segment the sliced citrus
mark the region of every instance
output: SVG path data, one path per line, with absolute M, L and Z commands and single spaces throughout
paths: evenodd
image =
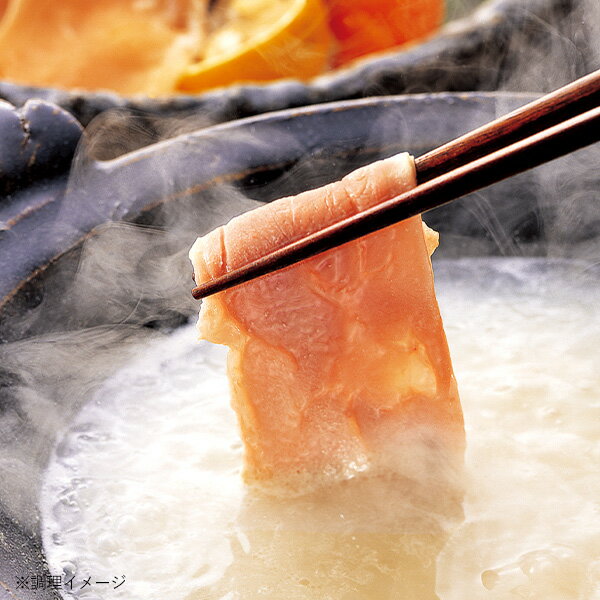
M 332 38 L 327 22 L 327 13 L 321 0 L 233 0 L 227 8 L 227 17 L 224 25 L 209 36 L 200 62 L 185 69 L 177 84 L 178 89 L 188 92 L 194 92 L 238 82 L 258 82 L 290 77 L 305 79 L 321 73 L 328 67 Z
M 329 25 L 338 42 L 338 50 L 333 59 L 333 66 L 340 66 L 355 58 L 397 46 L 413 40 L 418 40 L 435 31 L 443 21 L 444 13 L 444 0 L 325 0 L 329 13 Z

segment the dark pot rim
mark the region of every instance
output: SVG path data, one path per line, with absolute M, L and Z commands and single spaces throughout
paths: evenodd
M 97 227 L 109 221 L 134 220 L 147 211 L 223 182 L 241 182 L 269 169 L 289 167 L 308 154 L 325 152 L 338 158 L 353 154 L 358 145 L 367 157 L 400 151 L 406 142 L 401 136 L 383 143 L 371 134 L 372 122 L 381 121 L 385 109 L 396 111 L 406 119 L 420 118 L 424 111 L 436 115 L 448 113 L 450 118 L 438 119 L 437 127 L 424 130 L 413 153 L 424 152 L 468 130 L 467 122 L 475 126 L 526 103 L 536 96 L 528 93 L 496 92 L 461 92 L 450 93 L 383 96 L 321 104 L 272 112 L 220 124 L 165 140 L 110 160 L 88 162 L 85 171 L 85 183 L 78 177 L 78 190 L 66 173 L 36 182 L 19 191 L 5 207 L 0 207 L 0 221 L 5 221 L 0 236 L 0 254 L 11 258 L 0 262 L 0 315 L 16 296 L 33 280 L 40 277 L 47 266 L 54 263 L 67 251 L 84 240 Z M 187 174 L 179 173 L 176 188 L 166 195 L 158 179 L 142 185 L 139 192 L 117 198 L 107 192 L 120 181 L 123 186 L 149 164 L 163 156 L 189 170 Z M 77 208 L 68 215 L 67 223 L 57 223 L 67 195 L 69 207 Z M 210 164 L 199 164 L 192 159 L 200 153 L 210 156 Z M 396 123 L 395 130 L 401 134 L 402 123 Z M 373 148 L 364 148 L 371 137 Z M 297 141 L 286 143 L 293 136 Z M 36 243 L 30 244 L 35 235 Z

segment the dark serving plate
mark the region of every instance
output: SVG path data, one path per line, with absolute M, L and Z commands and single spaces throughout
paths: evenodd
M 45 168 L 26 187 L 13 186 L 0 210 L 0 340 L 0 537 L 0 598 L 53 598 L 56 591 L 16 589 L 19 577 L 46 573 L 37 508 L 40 480 L 54 442 L 80 406 L 122 358 L 121 348 L 140 335 L 158 335 L 186 321 L 199 307 L 191 298 L 191 268 L 185 255 L 194 238 L 253 205 L 329 182 L 362 164 L 406 149 L 417 155 L 528 101 L 531 96 L 502 93 L 461 93 L 372 98 L 271 113 L 181 135 L 107 161 L 95 158 L 93 139 L 86 139 L 76 156 L 71 173 L 54 175 Z M 569 257 L 593 268 L 600 256 L 600 173 L 597 168 L 600 147 L 596 145 L 429 213 L 425 221 L 441 232 L 443 241 L 436 258 L 485 255 Z M 102 370 L 96 370 L 98 357 L 104 357 Z

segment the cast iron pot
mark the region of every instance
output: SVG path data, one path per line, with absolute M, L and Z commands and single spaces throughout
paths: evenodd
M 55 442 L 80 406 L 118 364 L 116 348 L 146 335 L 160 335 L 192 317 L 199 305 L 191 299 L 191 268 L 185 255 L 194 238 L 251 206 L 254 201 L 264 202 L 336 179 L 358 166 L 405 149 L 417 155 L 530 100 L 528 96 L 497 93 L 473 93 L 405 96 L 367 99 L 272 113 L 183 135 L 107 161 L 95 159 L 93 140 L 87 140 L 76 157 L 70 177 L 63 174 L 13 191 L 9 208 L 25 197 L 27 209 L 8 222 L 0 233 L 0 483 L 0 598 L 57 598 L 57 591 L 17 589 L 20 577 L 47 573 L 41 544 L 38 499 L 41 477 Z M 597 145 L 426 214 L 426 221 L 441 232 L 442 244 L 435 259 L 468 256 L 552 256 L 575 259 L 593 267 L 600 257 L 600 174 L 596 167 L 599 149 Z M 95 369 L 97 357 L 104 357 L 102 370 Z M 43 196 L 49 185 L 53 194 Z

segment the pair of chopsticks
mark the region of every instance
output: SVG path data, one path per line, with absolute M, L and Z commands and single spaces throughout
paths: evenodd
M 283 268 L 391 225 L 400 221 L 448 203 L 453 200 L 594 143 L 600 141 L 600 70 L 580 79 L 415 159 L 418 186 L 409 191 L 298 240 L 239 268 L 195 287 L 191 293 L 197 300 Z

